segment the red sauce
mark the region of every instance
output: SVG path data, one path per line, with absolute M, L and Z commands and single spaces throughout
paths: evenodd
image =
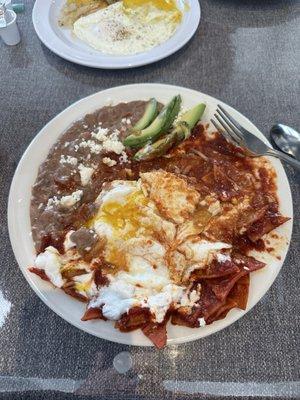
M 83 250 L 92 247 L 84 256 L 87 261 L 95 260 L 92 265 L 95 283 L 98 287 L 108 284 L 107 275 L 113 266 L 102 259 L 100 248 L 94 248 L 94 244 L 86 246 L 84 241 L 91 239 L 86 228 L 79 229 L 96 211 L 95 200 L 102 189 L 103 183 L 115 180 L 137 180 L 142 172 L 162 169 L 176 174 L 183 178 L 199 192 L 204 203 L 199 205 L 205 209 L 202 237 L 214 241 L 224 241 L 233 245 L 232 259 L 226 263 L 216 262 L 203 270 L 195 272 L 192 276 L 192 287 L 197 288 L 201 283 L 201 296 L 197 304 L 189 309 L 181 307 L 176 310 L 170 310 L 162 324 L 152 323 L 153 316 L 148 308 L 133 307 L 116 322 L 116 326 L 122 333 L 141 328 L 157 347 L 162 347 L 166 342 L 166 323 L 171 313 L 172 323 L 193 327 L 199 327 L 199 318 L 204 318 L 207 324 L 224 317 L 230 309 L 237 307 L 245 309 L 247 303 L 250 272 L 263 268 L 265 264 L 245 255 L 252 250 L 273 252 L 269 241 L 264 242 L 262 236 L 286 221 L 279 213 L 274 172 L 269 167 L 267 163 L 261 163 L 258 168 L 255 160 L 245 157 L 242 150 L 229 143 L 217 133 L 209 136 L 206 132 L 207 127 L 197 126 L 192 132 L 191 137 L 162 157 L 149 161 L 135 162 L 131 161 L 132 151 L 127 152 L 129 161 L 122 164 L 116 154 L 87 154 L 85 149 L 80 149 L 81 153 L 74 150 L 79 139 L 90 140 L 93 129 L 99 125 L 112 129 L 119 127 L 122 118 L 130 116 L 134 123 L 141 116 L 145 106 L 145 102 L 131 102 L 103 108 L 77 122 L 65 132 L 50 152 L 45 162 L 41 165 L 36 183 L 33 189 L 33 199 L 31 205 L 31 216 L 33 236 L 37 251 L 42 251 L 51 244 L 61 251 L 65 233 L 71 229 L 77 230 L 73 233 L 77 248 L 81 242 Z M 60 165 L 60 157 L 66 155 L 77 157 L 80 162 L 89 160 L 96 169 L 89 185 L 80 187 L 80 175 L 73 172 L 73 167 Z M 55 208 L 49 211 L 44 207 L 50 197 L 60 195 L 66 195 L 79 188 L 83 193 L 80 205 L 67 210 Z M 105 319 L 100 308 L 89 308 L 81 320 L 98 319 Z M 67 284 L 62 288 L 72 296 L 86 302 L 86 297 L 76 293 L 72 285 Z M 219 201 L 221 211 L 213 215 L 208 206 L 211 198 Z M 103 156 L 107 156 L 116 161 L 116 165 L 111 168 L 102 163 Z M 31 267 L 31 271 L 37 274 L 43 279 L 48 279 L 45 273 Z M 117 253 L 115 258 L 110 261 L 116 266 Z M 92 250 L 92 258 L 87 258 Z M 278 237 L 274 232 L 272 238 Z
M 229 220 L 223 227 L 218 228 L 218 219 L 216 218 L 216 231 L 223 231 L 224 235 L 223 239 L 236 245 L 239 251 L 246 252 L 252 249 L 265 250 L 265 246 L 260 237 L 271 227 L 276 227 L 282 221 L 278 216 L 278 206 L 274 173 L 267 167 L 261 166 L 258 171 L 259 179 L 255 173 L 256 166 L 254 161 L 244 156 L 243 151 L 229 143 L 220 134 L 207 135 L 204 127 L 200 125 L 193 129 L 191 137 L 162 157 L 150 161 L 134 162 L 129 160 L 133 152 L 128 152 L 129 162 L 121 164 L 116 154 L 93 155 L 91 162 L 99 167 L 94 172 L 90 186 L 80 186 L 80 177 L 72 173 L 59 163 L 62 154 L 66 155 L 66 143 L 71 156 L 80 157 L 79 152 L 73 152 L 72 141 L 77 143 L 78 138 L 90 139 L 90 131 L 100 122 L 112 128 L 119 126 L 119 120 L 131 111 L 131 118 L 135 121 L 141 114 L 144 107 L 144 102 L 133 102 L 112 107 L 107 107 L 85 117 L 83 121 L 76 122 L 61 138 L 50 152 L 47 159 L 40 168 L 36 184 L 33 189 L 33 198 L 31 206 L 31 212 L 33 235 L 38 252 L 43 251 L 47 246 L 52 245 L 61 250 L 65 233 L 71 229 L 79 229 L 96 211 L 94 201 L 102 189 L 103 183 L 118 179 L 131 180 L 138 180 L 140 173 L 160 169 L 177 174 L 184 178 L 200 192 L 203 198 L 207 195 L 215 195 L 220 201 L 224 211 L 230 213 L 231 207 L 237 207 L 246 197 L 250 198 L 250 207 L 241 214 L 241 218 Z M 40 203 L 46 204 L 48 198 L 58 194 L 64 195 L 78 189 L 82 190 L 83 194 L 80 206 L 67 210 L 55 209 L 49 212 L 39 208 Z M 108 156 L 118 162 L 112 169 L 101 162 L 103 156 Z M 239 219 L 245 222 L 247 229 L 251 228 L 251 237 L 247 232 L 240 235 Z M 82 153 L 81 157 L 86 157 L 86 153 Z M 265 214 L 262 220 L 258 218 Z
M 255 242 L 252 242 L 246 235 L 242 235 L 235 238 L 233 244 L 234 248 L 238 251 L 244 254 L 248 254 L 247 253 L 252 250 L 261 251 L 267 250 L 265 245 L 264 240 L 260 239 Z

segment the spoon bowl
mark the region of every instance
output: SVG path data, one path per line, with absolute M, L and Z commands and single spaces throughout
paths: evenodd
M 282 151 L 300 161 L 300 133 L 288 126 L 281 124 L 276 124 L 271 128 L 270 133 L 273 144 Z

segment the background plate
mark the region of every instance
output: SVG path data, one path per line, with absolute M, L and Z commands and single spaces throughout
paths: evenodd
M 84 322 L 80 321 L 85 309 L 85 305 L 67 295 L 63 291 L 56 289 L 33 274 L 28 272 L 27 268 L 34 263 L 35 253 L 31 236 L 30 217 L 29 213 L 31 188 L 35 181 L 39 166 L 45 159 L 51 147 L 62 133 L 74 122 L 86 114 L 111 103 L 116 104 L 123 101 L 144 100 L 154 97 L 164 103 L 177 94 L 181 94 L 184 108 L 191 107 L 197 103 L 202 102 L 206 103 L 207 107 L 202 121 L 209 121 L 218 104 L 224 105 L 236 120 L 246 128 L 268 143 L 266 139 L 250 121 L 237 111 L 216 99 L 209 96 L 193 90 L 169 85 L 155 84 L 138 84 L 117 87 L 99 92 L 83 99 L 73 104 L 48 123 L 39 133 L 30 144 L 19 163 L 13 179 L 9 195 L 8 212 L 8 221 L 10 238 L 14 253 L 22 272 L 34 291 L 50 308 L 67 321 L 79 328 L 89 333 L 104 339 L 126 344 L 144 346 L 152 345 L 150 341 L 139 331 L 127 333 L 121 333 L 113 327 L 113 323 L 97 320 Z M 201 338 L 216 332 L 230 325 L 249 311 L 262 297 L 273 283 L 283 264 L 288 248 L 292 231 L 292 218 L 293 214 L 291 194 L 289 184 L 281 163 L 275 159 L 270 159 L 277 173 L 278 181 L 278 194 L 280 201 L 280 210 L 286 216 L 292 217 L 290 221 L 276 230 L 285 239 L 278 250 L 281 260 L 269 255 L 261 256 L 267 265 L 264 269 L 251 274 L 251 282 L 247 311 L 235 309 L 230 311 L 226 318 L 204 327 L 194 329 L 168 324 L 168 344 L 182 343 Z
M 58 26 L 58 17 L 62 6 L 66 0 L 54 0 L 50 1 L 42 0 L 36 0 L 33 10 L 32 17 L 35 30 L 38 36 L 45 46 L 61 57 L 78 64 L 93 67 L 107 69 L 113 69 L 132 68 L 152 63 L 167 57 L 175 52 L 185 45 L 192 37 L 197 29 L 200 19 L 200 6 L 198 0 L 187 0 L 188 8 L 184 13 L 183 21 L 173 36 L 165 42 L 147 52 L 140 53 L 135 55 L 123 56 L 107 55 L 95 50 L 75 37 L 70 29 L 64 29 Z M 178 6 L 183 12 L 184 8 L 184 0 L 178 0 Z

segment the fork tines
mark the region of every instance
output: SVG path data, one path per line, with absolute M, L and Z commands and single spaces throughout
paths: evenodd
M 216 112 L 211 120 L 212 123 L 218 131 L 218 132 L 224 136 L 226 140 L 236 145 L 241 147 L 245 146 L 244 139 L 242 131 L 243 128 L 226 112 L 222 106 L 218 105 Z

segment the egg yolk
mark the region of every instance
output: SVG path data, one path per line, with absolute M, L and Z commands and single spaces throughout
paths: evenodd
M 116 238 L 120 238 L 123 240 L 127 240 L 135 237 L 138 235 L 138 231 L 143 228 L 143 234 L 152 234 L 151 222 L 150 220 L 148 225 L 142 222 L 142 218 L 146 216 L 144 208 L 149 204 L 149 200 L 143 195 L 142 191 L 136 191 L 126 196 L 125 201 L 122 203 L 114 201 L 107 202 L 103 204 L 100 211 L 94 220 L 100 220 L 110 225 L 113 229 L 113 236 Z M 116 246 L 114 240 L 109 240 L 107 247 L 107 251 L 104 259 L 109 263 L 113 265 L 118 269 L 125 270 L 127 269 L 126 260 L 126 254 Z
M 105 257 L 105 260 L 109 263 L 113 265 L 118 269 L 125 270 L 127 269 L 126 255 L 123 251 L 116 247 L 112 245 L 110 245 Z
M 152 4 L 157 8 L 166 11 L 176 11 L 177 7 L 174 0 L 123 0 L 123 5 L 127 8 L 133 8 L 145 5 L 146 4 Z
M 163 11 L 170 12 L 174 12 L 174 19 L 179 23 L 182 17 L 182 14 L 177 7 L 176 2 L 175 0 L 123 0 L 123 5 L 125 9 L 132 9 L 148 5 L 152 5 L 158 9 Z
M 103 1 L 101 0 L 67 0 L 67 4 L 74 4 L 78 7 L 100 3 Z
M 136 236 L 138 230 L 142 227 L 147 228 L 141 224 L 141 219 L 145 214 L 143 207 L 148 206 L 149 200 L 145 197 L 141 191 L 137 191 L 127 196 L 125 202 L 121 203 L 114 201 L 108 202 L 103 205 L 100 212 L 96 218 L 110 225 L 114 230 L 117 235 L 122 237 L 122 239 L 127 240 L 131 238 Z
M 87 282 L 76 282 L 74 286 L 75 290 L 78 292 L 87 292 L 91 287 L 92 282 L 91 280 Z
M 76 291 L 80 292 L 80 291 L 84 292 L 89 289 L 90 283 L 75 283 L 75 287 L 74 285 Z

